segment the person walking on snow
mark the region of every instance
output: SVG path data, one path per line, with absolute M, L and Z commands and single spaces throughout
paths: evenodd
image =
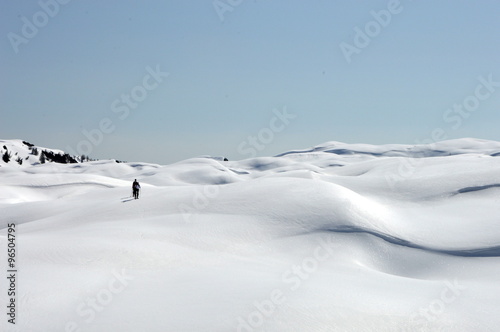
M 139 197 L 139 191 L 141 187 L 140 186 L 140 185 L 136 179 L 135 179 L 132 186 L 133 194 L 134 199 L 138 199 Z

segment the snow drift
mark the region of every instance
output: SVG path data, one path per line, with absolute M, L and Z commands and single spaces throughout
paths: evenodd
M 495 331 L 500 324 L 500 282 L 500 201 L 500 142 L 471 139 L 460 139 L 425 145 L 375 145 L 329 142 L 309 149 L 292 151 L 276 156 L 226 162 L 210 158 L 194 158 L 170 165 L 100 161 L 72 164 L 18 165 L 14 163 L 0 163 L 0 239 L 2 270 L 6 271 L 7 225 L 15 222 L 18 264 L 16 325 L 2 318 L 1 331 L 437 331 Z M 131 200 L 131 182 L 137 178 L 143 187 L 140 200 Z M 8 286 L 2 282 L 0 293 L 5 298 Z

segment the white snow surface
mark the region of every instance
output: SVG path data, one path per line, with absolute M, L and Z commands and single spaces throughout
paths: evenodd
M 214 158 L 194 158 L 170 165 L 100 161 L 77 164 L 48 164 L 25 167 L 14 163 L 0 164 L 0 268 L 7 275 L 8 224 L 15 223 L 16 247 L 16 325 L 7 322 L 8 283 L 0 282 L 0 296 L 3 308 L 0 331 L 402 331 L 497 331 L 500 327 L 500 162 L 500 143 L 469 138 L 422 145 L 376 145 L 330 142 L 305 150 L 293 151 L 276 156 L 225 162 Z M 135 178 L 142 184 L 140 200 L 131 199 L 131 184 Z

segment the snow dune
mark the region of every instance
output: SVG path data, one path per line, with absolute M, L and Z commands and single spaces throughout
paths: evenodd
M 499 325 L 500 269 L 500 142 L 460 139 L 425 145 L 375 145 L 329 142 L 309 149 L 292 151 L 276 156 L 226 162 L 210 158 L 194 158 L 170 165 L 100 161 L 77 164 L 14 165 L 0 163 L 0 227 L 1 267 L 6 272 L 7 224 L 16 223 L 18 258 L 18 315 L 15 326 L 2 319 L 0 330 L 5 331 L 497 331 Z M 142 186 L 141 199 L 131 200 L 131 182 L 137 178 Z M 7 286 L 1 283 L 0 294 L 7 295 Z

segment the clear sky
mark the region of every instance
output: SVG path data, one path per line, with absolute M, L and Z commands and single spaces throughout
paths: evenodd
M 500 140 L 500 2 L 496 0 L 467 1 L 463 0 L 340 1 L 328 0 L 195 0 L 119 1 L 77 0 L 5 1 L 0 2 L 0 110 L 0 139 L 20 138 L 41 146 L 57 148 L 102 159 L 113 158 L 130 161 L 145 161 L 165 164 L 200 155 L 226 156 L 230 159 L 243 159 L 257 155 L 265 156 L 333 141 L 356 143 L 407 143 L 466 137 Z

